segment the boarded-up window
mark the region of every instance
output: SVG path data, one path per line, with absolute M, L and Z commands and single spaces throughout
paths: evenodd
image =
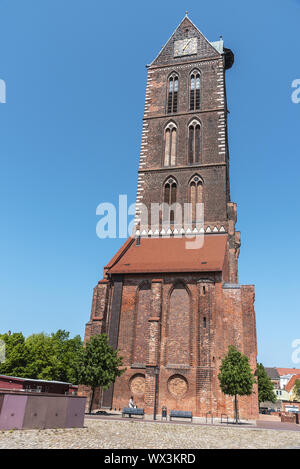
M 193 120 L 190 124 L 188 130 L 188 160 L 189 164 L 193 164 L 198 163 L 200 162 L 201 142 L 201 129 L 200 124 L 197 120 Z
M 171 122 L 172 123 L 169 123 L 165 130 L 165 143 L 164 162 L 164 166 L 174 166 L 176 163 L 176 150 L 177 130 L 175 124 Z
M 148 330 L 148 320 L 150 315 L 151 299 L 151 291 L 150 284 L 144 283 L 138 288 L 136 298 L 135 318 L 134 335 L 133 357 L 132 360 L 133 364 L 138 364 L 145 365 L 147 360 L 147 356 Z
M 167 365 L 189 365 L 190 359 L 190 297 L 183 285 L 178 285 L 172 292 L 170 298 L 169 305 L 167 329 L 168 338 L 167 347 Z

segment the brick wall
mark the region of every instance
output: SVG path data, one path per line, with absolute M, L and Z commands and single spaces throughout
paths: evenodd
M 183 278 L 179 275 L 165 275 L 160 279 L 146 278 L 152 289 L 140 290 L 141 279 L 139 275 L 124 277 L 118 343 L 118 347 L 127 367 L 126 373 L 115 381 L 112 408 L 121 408 L 128 404 L 129 397 L 133 395 L 137 403 L 149 413 L 153 413 L 155 379 L 154 366 L 158 366 L 160 370 L 159 376 L 158 409 L 165 405 L 170 409 L 192 410 L 194 414 L 204 416 L 210 411 L 219 416 L 223 413 L 233 415 L 233 398 L 225 397 L 220 390 L 217 375 L 222 358 L 226 355 L 229 345 L 234 345 L 249 357 L 253 372 L 256 367 L 256 344 L 255 317 L 253 305 L 254 295 L 253 287 L 223 288 L 222 284 L 197 275 L 187 275 Z M 245 418 L 255 418 L 258 412 L 256 388 L 253 396 L 240 398 L 240 415 Z M 138 339 L 139 346 L 143 348 L 143 355 L 146 359 L 145 363 L 137 363 L 135 352 L 136 334 L 135 325 L 139 315 L 145 326 L 145 334 Z M 150 309 L 141 311 L 138 306 L 140 291 L 151 294 L 144 304 L 151 305 Z

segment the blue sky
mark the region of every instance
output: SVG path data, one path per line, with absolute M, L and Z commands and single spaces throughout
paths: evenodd
M 151 62 L 188 10 L 189 16 L 211 42 L 223 35 L 225 46 L 235 51 L 235 65 L 227 73 L 231 186 L 231 197 L 238 205 L 238 227 L 243 235 L 239 267 L 241 283 L 256 285 L 256 306 L 259 358 L 266 366 L 297 366 L 291 362 L 292 341 L 300 337 L 298 268 L 300 264 L 299 239 L 299 136 L 300 106 L 291 102 L 291 82 L 300 77 L 299 46 L 300 0 L 232 1 L 199 2 L 194 1 L 104 2 L 95 0 L 0 0 L 0 77 L 7 85 L 7 103 L 0 105 L 0 206 L 1 213 L 0 246 L 0 331 L 21 331 L 26 335 L 41 331 L 50 332 L 62 328 L 83 336 L 85 324 L 89 318 L 93 287 L 102 275 L 103 267 L 121 245 L 123 240 L 100 240 L 96 235 L 96 206 L 103 201 L 117 203 L 118 194 L 128 194 L 129 204 L 135 201 L 147 63 Z M 113 134 L 118 127 L 118 138 Z

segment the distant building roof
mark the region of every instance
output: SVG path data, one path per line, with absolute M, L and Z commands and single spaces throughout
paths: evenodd
M 296 374 L 300 374 L 300 369 L 292 368 L 278 368 L 278 367 L 276 368 L 280 376 L 285 375 L 289 375 L 289 374 L 293 375 Z
M 293 375 L 285 387 L 285 390 L 288 392 L 290 392 L 294 386 L 295 385 L 295 381 L 298 379 L 300 379 L 300 374 L 295 374 L 297 375 Z
M 73 383 L 62 382 L 60 381 L 53 381 L 38 379 L 24 378 L 20 377 L 16 377 L 4 375 L 0 375 L 0 379 L 5 378 L 3 379 L 8 379 L 20 381 L 34 382 L 39 383 L 59 384 L 69 385 L 70 386 L 75 386 L 71 384 Z
M 265 370 L 270 379 L 280 379 L 280 376 L 276 368 L 275 367 L 271 368 L 265 367 Z

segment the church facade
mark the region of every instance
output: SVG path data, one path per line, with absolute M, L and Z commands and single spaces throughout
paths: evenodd
M 253 285 L 240 285 L 238 279 L 238 259 L 240 247 L 240 233 L 235 230 L 237 215 L 236 204 L 230 200 L 226 86 L 225 74 L 235 60 L 232 51 L 224 46 L 223 39 L 210 43 L 186 15 L 156 58 L 147 68 L 148 72 L 137 193 L 135 231 L 104 269 L 104 276 L 94 289 L 91 316 L 86 326 L 85 341 L 95 334 L 106 333 L 112 346 L 120 351 L 126 371 L 109 390 L 97 393 L 94 408 L 121 408 L 127 405 L 131 394 L 139 407 L 144 407 L 146 413 L 153 414 L 155 407 L 160 415 L 163 405 L 170 409 L 191 410 L 195 416 L 204 416 L 210 411 L 215 417 L 222 414 L 233 415 L 233 399 L 221 393 L 217 376 L 221 362 L 228 350 L 228 345 L 233 345 L 249 357 L 251 368 L 256 371 L 257 345 Z M 257 390 L 254 386 L 254 394 L 239 399 L 240 417 L 256 419 L 258 413 Z M 152 217 L 153 207 L 161 207 L 158 216 Z M 186 206 L 189 214 L 187 222 L 184 211 Z

